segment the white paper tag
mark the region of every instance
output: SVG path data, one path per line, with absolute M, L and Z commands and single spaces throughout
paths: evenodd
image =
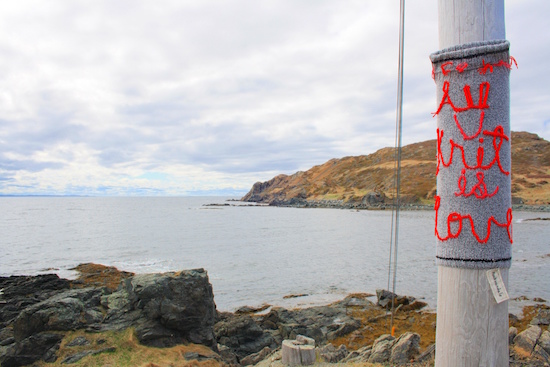
M 492 269 L 487 271 L 487 278 L 495 299 L 498 304 L 509 299 L 509 295 L 508 294 L 504 283 L 501 274 L 500 269 Z

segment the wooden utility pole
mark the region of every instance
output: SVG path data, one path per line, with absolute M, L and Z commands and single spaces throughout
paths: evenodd
M 509 90 L 505 90 L 510 65 L 508 57 L 501 62 L 474 50 L 457 55 L 447 52 L 447 56 L 437 59 L 431 56 L 434 67 L 434 78 L 438 87 L 438 137 L 438 195 L 436 199 L 436 235 L 438 239 L 438 292 L 435 366 L 440 367 L 509 366 L 508 338 L 508 301 L 497 303 L 488 280 L 487 271 L 494 268 L 501 272 L 505 288 L 508 283 L 508 271 L 511 261 L 511 224 L 510 161 L 509 118 Z M 482 41 L 505 40 L 504 0 L 438 0 L 439 46 L 441 50 Z M 462 246 L 461 240 L 466 243 L 465 250 L 453 250 L 450 246 Z M 475 211 L 488 212 L 493 216 L 479 214 Z M 496 80 L 501 75 L 507 79 L 502 82 Z M 444 194 L 449 198 L 444 209 Z M 491 140 L 497 132 L 500 138 Z M 478 78 L 463 81 L 459 78 Z M 490 79 L 485 82 L 482 78 L 486 76 Z M 445 124 L 439 121 L 447 118 Z M 491 126 L 491 120 L 498 121 Z M 502 46 L 495 42 L 497 48 Z

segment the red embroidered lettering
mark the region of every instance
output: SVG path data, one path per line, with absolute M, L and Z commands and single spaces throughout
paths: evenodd
M 450 149 L 449 158 L 446 163 L 441 149 L 444 132 L 443 130 L 437 129 L 437 133 L 438 137 L 437 142 L 437 163 L 436 176 L 439 172 L 441 163 L 445 167 L 449 167 L 453 162 L 453 158 L 455 149 L 460 150 L 463 164 L 466 169 L 471 170 L 489 170 L 493 165 L 497 164 L 501 172 L 506 175 L 509 175 L 509 171 L 506 171 L 503 167 L 500 158 L 500 151 L 502 146 L 503 140 L 509 140 L 508 136 L 505 135 L 503 131 L 503 127 L 499 125 L 492 132 L 487 130 L 483 131 L 483 135 L 494 137 L 492 143 L 494 150 L 494 156 L 491 162 L 487 164 L 483 164 L 483 159 L 485 154 L 483 146 L 478 146 L 476 157 L 476 162 L 474 166 L 466 162 L 464 147 L 456 142 L 452 139 L 449 139 Z M 480 138 L 480 143 L 483 143 L 483 138 Z
M 470 140 L 474 139 L 481 133 L 484 117 L 484 111 L 481 111 L 480 116 L 479 123 L 479 127 L 477 131 L 474 135 L 470 136 L 467 135 L 464 131 L 461 125 L 458 120 L 457 115 L 458 114 L 454 113 L 454 119 L 459 130 L 463 136 L 464 140 Z
M 453 65 L 453 62 L 451 61 L 444 63 L 441 65 L 441 70 L 444 76 L 445 75 L 446 75 L 450 73 L 450 70 L 445 69 L 446 66 Z
M 465 220 L 469 221 L 474 238 L 480 243 L 484 244 L 488 242 L 491 234 L 491 229 L 493 224 L 499 227 L 506 228 L 508 237 L 511 243 L 513 243 L 512 236 L 512 209 L 508 208 L 506 215 L 506 223 L 501 223 L 496 220 L 494 216 L 490 217 L 487 222 L 487 229 L 485 237 L 480 236 L 477 231 L 473 220 L 470 214 L 462 215 L 456 212 L 450 213 L 447 217 L 447 235 L 444 237 L 440 235 L 438 228 L 440 202 L 441 198 L 436 195 L 435 198 L 435 204 L 434 208 L 436 212 L 435 217 L 435 236 L 441 241 L 445 241 L 449 239 L 456 238 L 462 233 L 464 219 Z M 456 229 L 457 230 L 453 231 L 453 224 Z
M 450 105 L 454 112 L 461 112 L 466 111 L 472 109 L 486 109 L 490 107 L 487 103 L 489 93 L 490 85 L 488 82 L 481 83 L 479 87 L 479 96 L 478 105 L 474 104 L 471 94 L 470 87 L 469 85 L 465 85 L 463 89 L 466 101 L 466 107 L 459 107 L 455 106 L 451 99 L 449 95 L 449 88 L 450 84 L 449 81 L 445 81 L 442 88 L 443 94 L 440 104 L 436 112 L 432 113 L 434 116 L 438 115 L 445 104 Z
M 477 172 L 476 175 L 478 182 L 474 185 L 469 193 L 466 193 L 467 181 L 465 174 L 466 172 L 464 168 L 461 175 L 459 179 L 458 184 L 459 191 L 454 196 L 461 196 L 468 197 L 473 195 L 480 200 L 492 197 L 499 191 L 499 187 L 497 186 L 494 191 L 489 195 L 487 189 L 485 182 L 484 172 Z
M 456 66 L 456 70 L 460 73 L 461 73 L 467 69 L 468 65 L 468 63 L 464 62 Z

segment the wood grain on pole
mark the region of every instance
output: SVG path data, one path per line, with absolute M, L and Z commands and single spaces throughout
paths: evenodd
M 508 300 L 498 305 L 494 300 L 486 275 L 486 269 L 466 269 L 438 266 L 438 291 L 436 345 L 436 356 L 435 365 L 440 367 L 509 366 L 508 340 Z M 504 0 L 438 0 L 439 42 L 439 49 L 472 42 L 505 39 Z M 508 269 L 501 269 L 504 285 L 508 286 Z
M 470 42 L 501 39 L 505 39 L 504 4 L 504 0 L 438 0 L 439 47 L 441 49 Z
M 492 294 L 486 275 L 486 270 L 463 269 L 440 266 L 438 270 L 438 292 L 436 346 L 436 366 L 442 366 L 449 367 L 508 366 L 508 301 L 497 304 Z M 501 269 L 504 282 L 508 284 L 508 269 Z

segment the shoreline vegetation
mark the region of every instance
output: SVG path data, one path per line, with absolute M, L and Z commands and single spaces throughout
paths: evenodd
M 35 366 L 58 366 L 74 363 L 81 366 L 235 366 L 282 367 L 281 341 L 304 335 L 315 340 L 317 366 L 347 365 L 360 366 L 386 366 L 390 365 L 433 366 L 436 314 L 422 300 L 377 289 L 376 294 L 355 293 L 329 305 L 290 309 L 268 305 L 257 307 L 244 306 L 233 312 L 216 311 L 212 289 L 205 270 L 199 269 L 157 274 L 134 274 L 103 265 L 87 263 L 76 266 L 79 277 L 73 280 L 63 279 L 54 274 L 31 276 L 0 277 L 0 366 L 5 367 L 30 365 Z M 510 366 L 544 366 L 550 364 L 550 308 L 544 299 L 536 298 L 517 315 L 509 314 Z M 392 337 L 390 304 L 394 302 L 394 328 Z M 305 295 L 295 294 L 286 297 L 297 298 Z

